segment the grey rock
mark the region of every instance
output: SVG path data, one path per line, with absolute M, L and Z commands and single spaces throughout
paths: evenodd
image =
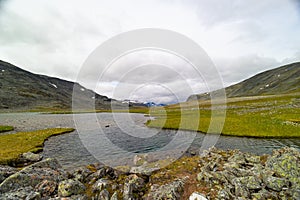
M 189 200 L 207 200 L 207 199 L 203 194 L 196 192 L 195 192 L 191 194 L 189 198 Z
M 19 171 L 15 168 L 8 166 L 4 166 L 0 165 L 0 183 L 2 182 L 7 178 L 17 172 Z
M 104 189 L 108 189 L 106 188 L 111 187 L 112 181 L 109 181 L 111 180 L 104 178 L 102 178 L 98 180 L 92 187 L 92 191 L 95 193 L 100 191 Z
M 116 190 L 111 197 L 111 199 L 109 200 L 119 200 L 118 197 L 118 192 Z
M 130 169 L 130 173 L 135 174 L 139 174 L 147 176 L 150 176 L 153 172 L 154 171 L 159 170 L 159 168 L 156 168 L 144 166 L 141 166 L 137 167 L 133 167 Z
M 47 180 L 57 182 L 61 181 L 65 179 L 66 179 L 66 172 L 61 169 L 59 169 L 60 165 L 58 164 L 57 160 L 53 159 L 46 159 L 46 160 L 39 162 L 24 168 L 20 171 L 12 175 L 3 181 L 0 185 L 0 193 L 5 193 L 11 191 L 13 191 L 19 188 L 22 188 L 30 186 L 30 187 L 35 188 L 38 184 L 44 180 Z
M 73 195 L 75 195 L 82 194 L 85 190 L 86 189 L 84 185 L 80 182 L 77 180 L 69 179 L 64 181 L 63 181 L 59 183 L 58 190 L 58 195 L 62 197 L 69 197 Z
M 159 186 L 156 185 L 151 187 L 150 191 L 146 199 L 151 200 L 165 200 L 163 199 L 175 200 L 180 199 L 181 196 L 183 192 L 186 179 L 188 179 L 188 177 L 183 178 L 185 179 L 181 179 L 175 180 L 175 181 L 165 185 Z
M 55 181 L 44 180 L 41 182 L 35 187 L 35 191 L 38 191 L 41 195 L 43 197 L 47 197 L 53 195 L 56 191 L 56 189 L 58 185 Z
M 98 197 L 98 200 L 110 200 L 110 196 L 109 192 L 105 189 L 101 191 Z
M 42 161 L 43 156 L 39 154 L 37 154 L 30 152 L 25 153 L 21 154 L 20 159 L 19 157 L 19 161 L 23 163 L 27 162 L 31 163 L 40 161 L 41 159 Z
M 283 178 L 279 178 L 270 176 L 265 179 L 265 183 L 268 188 L 273 190 L 276 191 L 280 192 L 281 191 L 283 187 L 288 187 L 289 185 L 289 181 L 287 179 Z
M 7 200 L 25 200 L 29 199 L 33 200 L 37 200 L 41 199 L 41 197 L 38 193 L 34 191 L 32 187 L 26 187 L 24 188 L 17 188 L 16 190 L 7 192 L 5 193 L 0 193 L 0 199 Z
M 128 200 L 133 199 L 133 185 L 129 183 L 125 183 L 124 185 L 123 194 L 123 198 L 124 200 Z

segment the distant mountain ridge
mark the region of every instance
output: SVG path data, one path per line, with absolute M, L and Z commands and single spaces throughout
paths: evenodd
M 77 83 L 43 75 L 35 74 L 31 73 L 9 63 L 0 60 L 0 110 L 18 110 L 53 109 L 72 109 L 72 100 L 73 88 L 77 92 L 76 99 L 77 104 L 84 109 L 86 105 L 92 102 L 95 102 L 95 109 L 109 109 L 112 102 L 116 104 L 121 104 L 120 102 L 98 94 L 93 91 L 86 88 Z
M 225 88 L 226 93 L 227 97 L 243 97 L 250 96 L 269 95 L 284 94 L 296 92 L 300 92 L 300 62 L 296 62 L 263 72 L 256 75 L 241 82 Z M 191 95 L 186 101 L 199 100 L 206 100 L 210 99 L 210 93 L 205 93 L 203 94 L 199 94 Z M 215 91 L 216 93 L 220 90 L 216 90 L 218 91 Z

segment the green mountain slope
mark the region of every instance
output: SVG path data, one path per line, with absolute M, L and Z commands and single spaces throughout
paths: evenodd
M 285 94 L 289 93 L 300 92 L 300 62 L 297 62 L 270 70 L 260 73 L 252 77 L 234 85 L 225 88 L 226 93 L 227 97 L 236 97 L 251 96 L 255 96 L 277 94 Z M 189 97 L 187 101 L 196 100 L 206 100 L 210 98 L 210 94 L 196 94 Z M 218 92 L 217 90 L 213 92 Z

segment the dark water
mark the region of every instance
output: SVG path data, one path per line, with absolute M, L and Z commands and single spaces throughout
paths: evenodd
M 281 148 L 286 146 L 293 147 L 300 149 L 300 138 L 294 139 L 261 139 L 241 137 L 217 136 L 213 136 L 187 131 L 182 131 L 151 129 L 147 128 L 144 124 L 148 118 L 140 114 L 112 114 L 108 113 L 88 114 L 64 115 L 28 114 L 20 113 L 22 114 L 0 114 L 0 124 L 7 124 L 15 126 L 17 131 L 33 130 L 54 127 L 72 127 L 77 128 L 75 132 L 54 137 L 49 138 L 45 143 L 43 155 L 46 157 L 54 157 L 58 159 L 62 165 L 66 168 L 84 165 L 97 162 L 101 162 L 111 165 L 132 165 L 134 155 L 147 153 L 157 159 L 173 158 L 175 159 L 181 156 L 187 151 L 198 152 L 213 145 L 222 149 L 240 149 L 241 151 L 259 154 L 271 153 L 273 149 Z

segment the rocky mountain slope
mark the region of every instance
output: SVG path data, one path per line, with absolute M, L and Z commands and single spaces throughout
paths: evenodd
M 279 94 L 283 94 L 296 92 L 300 92 L 300 62 L 297 62 L 270 70 L 260 73 L 256 75 L 237 84 L 225 88 L 226 93 L 227 97 L 234 97 L 253 96 L 266 95 Z M 201 100 L 206 100 L 210 98 L 209 92 L 204 94 L 198 94 L 190 96 L 187 101 L 196 100 L 196 99 Z
M 0 60 L 0 110 L 4 111 L 15 110 L 27 110 L 60 109 L 72 109 L 72 100 L 73 88 L 78 93 L 76 101 L 80 107 L 84 109 L 86 105 L 90 104 L 91 102 L 95 101 L 95 109 L 106 109 L 110 108 L 111 102 L 122 105 L 121 103 L 104 96 L 98 94 L 80 85 L 80 84 L 64 80 L 58 78 L 50 77 L 44 75 L 34 74 L 24 70 L 9 63 Z

